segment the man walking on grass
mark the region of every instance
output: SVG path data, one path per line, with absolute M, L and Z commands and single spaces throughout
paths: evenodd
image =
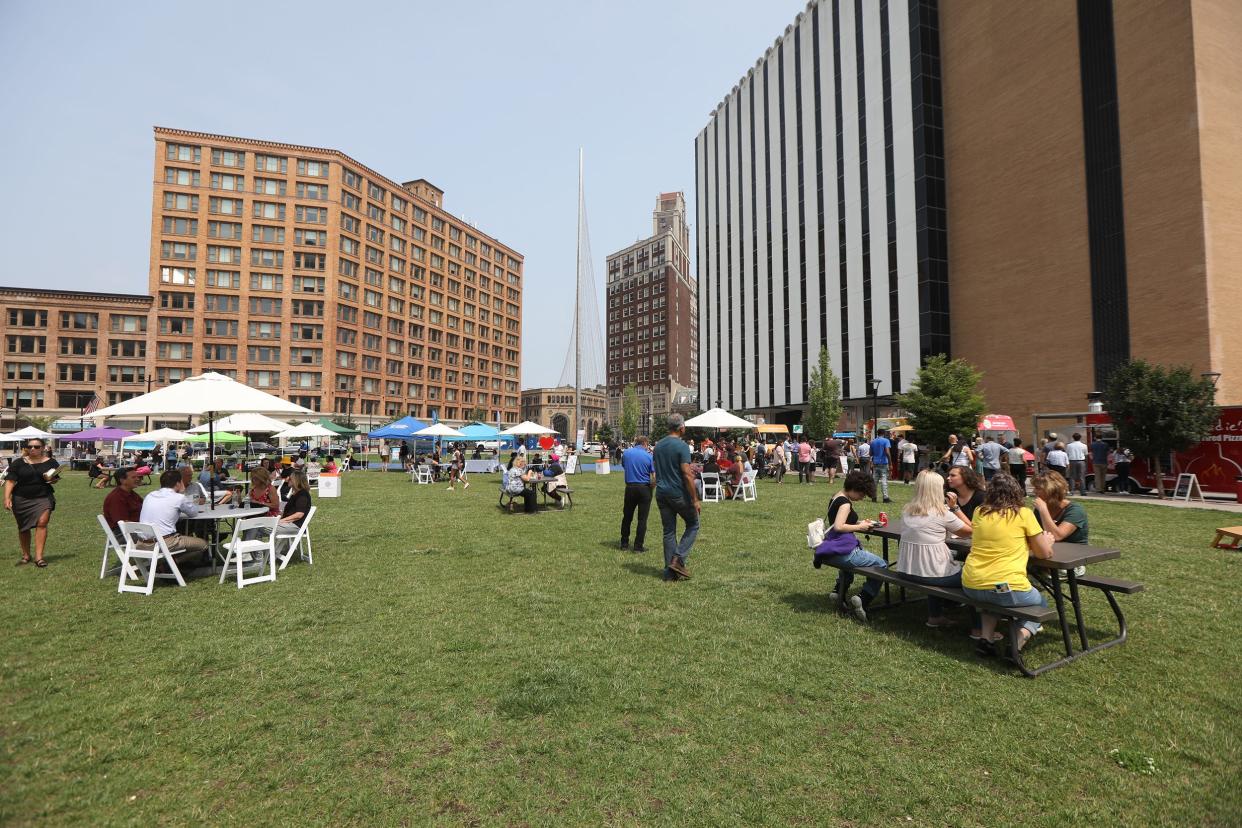
M 638 517 L 633 551 L 637 553 L 646 552 L 644 544 L 647 522 L 652 496 L 652 478 L 654 466 L 646 435 L 637 437 L 635 445 L 624 452 L 621 459 L 625 480 L 625 489 L 621 527 L 621 550 L 628 550 L 631 524 L 636 510 Z
M 891 465 L 891 442 L 887 437 L 887 430 L 882 428 L 877 431 L 877 436 L 869 445 L 869 453 L 871 462 L 874 469 L 874 476 L 880 488 L 885 503 L 891 503 L 888 487 Z M 873 494 L 872 501 L 877 501 Z
M 656 483 L 656 501 L 661 515 L 665 567 L 664 580 L 682 580 L 690 577 L 687 565 L 690 550 L 698 533 L 700 504 L 690 463 L 690 450 L 682 438 L 685 428 L 683 415 L 673 414 L 668 417 L 669 434 L 656 444 L 654 452 L 654 464 Z M 678 543 L 676 535 L 678 516 L 685 522 L 685 531 Z

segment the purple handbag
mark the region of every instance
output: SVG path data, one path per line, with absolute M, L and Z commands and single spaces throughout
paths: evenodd
M 859 542 L 853 533 L 842 533 L 830 528 L 823 541 L 814 550 L 814 555 L 847 555 L 859 547 Z

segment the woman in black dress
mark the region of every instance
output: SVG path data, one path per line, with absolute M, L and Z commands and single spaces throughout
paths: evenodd
M 5 508 L 13 512 L 18 525 L 22 556 L 18 563 L 25 564 L 31 562 L 31 534 L 34 534 L 34 564 L 41 568 L 48 566 L 44 556 L 48 525 L 55 503 L 52 484 L 57 482 L 58 461 L 48 456 L 45 440 L 32 437 L 23 447 L 24 455 L 11 463 L 5 483 Z

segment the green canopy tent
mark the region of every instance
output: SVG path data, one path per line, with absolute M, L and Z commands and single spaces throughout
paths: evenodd
M 214 434 L 214 441 L 217 443 L 241 443 L 246 442 L 246 437 L 236 434 L 228 432 L 219 432 Z M 209 442 L 209 434 L 204 433 L 194 435 L 188 438 L 185 442 L 196 443 L 205 443 Z
M 358 430 L 349 428 L 336 423 L 327 418 L 321 418 L 318 423 L 322 427 L 334 432 L 344 437 L 350 437 L 360 434 Z

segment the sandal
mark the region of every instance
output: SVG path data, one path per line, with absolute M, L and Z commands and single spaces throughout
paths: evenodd
M 24 556 L 19 559 L 19 561 L 14 565 L 19 566 L 24 565 L 30 563 L 32 559 L 28 556 Z
M 35 561 L 36 567 L 41 568 L 45 568 L 48 566 L 48 562 L 44 559 L 39 559 Z

